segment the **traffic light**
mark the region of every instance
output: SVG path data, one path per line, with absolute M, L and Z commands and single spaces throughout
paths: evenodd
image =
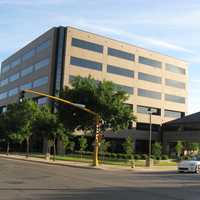
M 21 91 L 19 95 L 19 103 L 22 103 L 24 99 L 25 91 Z

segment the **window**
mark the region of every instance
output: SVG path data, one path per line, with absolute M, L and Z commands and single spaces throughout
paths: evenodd
M 134 54 L 119 50 L 111 48 L 108 48 L 108 55 L 124 59 L 132 61 L 136 60 L 135 59 L 135 55 Z
M 185 89 L 185 83 L 178 81 L 169 79 L 165 79 L 165 84 L 168 86 L 170 86 L 178 88 Z
M 33 88 L 38 87 L 39 87 L 48 83 L 48 77 L 46 76 L 47 77 L 43 77 L 34 81 L 33 84 Z
M 10 65 L 4 65 L 6 66 L 2 66 L 2 73 L 3 73 L 7 72 L 10 68 Z
M 49 58 L 48 58 L 46 59 L 45 59 L 35 64 L 35 71 L 36 71 L 49 65 Z
M 74 46 L 85 49 L 92 51 L 99 52 L 99 53 L 103 53 L 103 46 L 98 44 L 82 40 L 74 38 L 72 38 L 72 46 Z
M 133 94 L 134 92 L 134 88 L 132 87 L 127 86 L 119 84 L 115 84 L 119 89 L 124 91 L 130 94 Z
M 32 65 L 28 67 L 21 71 L 21 77 L 23 77 L 27 75 L 32 73 L 33 71 L 33 67 L 35 66 Z
M 95 70 L 102 71 L 102 64 L 98 62 L 93 61 L 79 58 L 75 57 L 71 57 L 70 62 L 71 65 L 82 67 L 91 69 Z
M 186 74 L 186 70 L 182 68 L 175 65 L 170 64 L 166 63 L 165 65 L 165 69 L 168 71 L 179 74 L 181 74 L 185 75 Z
M 22 91 L 26 89 L 31 89 L 32 87 L 32 83 L 30 82 L 31 83 L 26 83 L 20 86 L 20 90 Z
M 150 124 L 148 123 L 141 123 L 137 122 L 136 125 L 136 129 L 139 130 L 148 130 L 149 132 L 150 128 Z M 160 132 L 160 125 L 158 124 L 152 124 L 152 131 L 158 132 L 159 130 Z
M 29 60 L 31 58 L 35 55 L 35 49 L 33 49 L 23 55 L 22 60 L 23 61 Z
M 18 78 L 19 80 L 19 73 L 17 73 L 9 77 L 9 81 L 12 82 L 17 80 Z
M 159 68 L 161 68 L 162 64 L 160 61 L 155 60 L 147 58 L 140 56 L 139 57 L 139 63 L 146 65 L 148 65 L 152 67 Z
M 134 71 L 133 71 L 126 69 L 111 65 L 107 65 L 107 72 L 110 73 L 119 75 L 133 78 L 134 76 Z
M 18 88 L 16 88 L 9 90 L 9 92 L 8 93 L 9 97 L 14 96 L 18 94 Z
M 46 41 L 42 43 L 36 48 L 36 52 L 38 53 L 43 50 L 49 48 L 50 44 L 50 41 Z
M 137 108 L 137 112 L 139 113 L 148 114 L 149 108 L 152 112 L 152 115 L 161 115 L 161 109 L 159 108 L 155 108 L 151 107 L 143 106 L 138 105 Z
M 138 88 L 138 96 L 140 96 L 156 99 L 161 99 L 161 93 L 159 92 L 152 91 Z
M 11 63 L 11 68 L 14 68 L 21 63 L 21 61 L 19 57 L 17 60 L 16 60 Z
M 168 101 L 179 103 L 181 103 L 185 104 L 185 98 L 183 97 L 177 96 L 175 95 L 165 94 L 165 100 Z
M 147 74 L 145 73 L 139 72 L 138 75 L 138 79 L 141 80 L 147 81 L 155 83 L 159 83 L 159 85 L 162 81 L 161 77 Z
M 4 86 L 8 84 L 8 78 L 5 79 L 0 82 L 2 87 L 3 86 Z
M 0 100 L 2 100 L 6 98 L 7 98 L 7 92 L 4 92 L 0 94 Z
M 176 118 L 180 118 L 184 116 L 184 112 L 175 111 L 169 110 L 164 110 L 164 116 L 167 117 Z

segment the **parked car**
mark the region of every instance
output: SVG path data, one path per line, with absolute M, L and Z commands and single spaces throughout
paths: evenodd
M 200 156 L 195 156 L 197 157 L 193 157 L 189 160 L 184 160 L 178 163 L 178 172 L 191 172 L 198 173 L 199 175 L 200 171 Z

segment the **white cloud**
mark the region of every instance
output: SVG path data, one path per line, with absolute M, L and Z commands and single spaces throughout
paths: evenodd
M 131 40 L 140 42 L 141 43 L 142 41 L 142 44 L 149 44 L 152 46 L 161 47 L 159 48 L 164 48 L 176 51 L 184 52 L 188 53 L 192 53 L 194 52 L 190 50 L 181 46 L 174 44 L 170 42 L 164 41 L 157 38 L 155 38 L 139 35 L 134 34 L 130 32 L 119 29 L 110 28 L 105 26 L 100 26 L 96 24 L 91 24 L 84 20 L 80 20 L 77 22 L 75 22 L 75 26 L 77 26 L 81 28 L 87 29 L 90 31 L 94 31 L 95 33 L 99 33 L 115 35 L 119 36 L 122 38 L 128 38 L 130 43 Z

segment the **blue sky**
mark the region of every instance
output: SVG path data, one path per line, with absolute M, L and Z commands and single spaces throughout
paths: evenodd
M 188 109 L 189 113 L 200 111 L 200 92 L 199 88 L 200 80 L 199 76 L 200 72 L 200 0 L 169 0 L 165 1 L 157 0 L 98 0 L 16 0 L 0 0 L 0 62 L 21 47 L 53 26 L 57 26 L 61 25 L 65 26 L 69 25 L 124 41 L 149 49 L 185 60 L 189 63 L 189 83 L 188 92 L 189 90 Z

